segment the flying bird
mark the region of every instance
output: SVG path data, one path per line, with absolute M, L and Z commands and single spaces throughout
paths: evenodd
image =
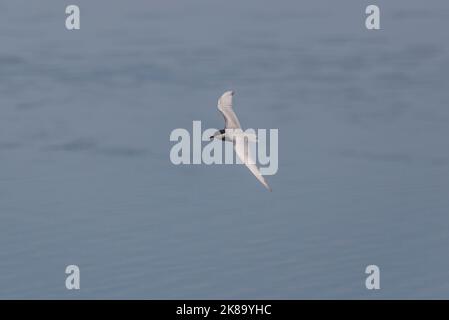
M 224 117 L 225 123 L 225 129 L 220 130 L 210 137 L 211 140 L 216 139 L 225 141 L 229 141 L 233 143 L 234 149 L 241 162 L 245 164 L 254 176 L 270 191 L 272 190 L 260 172 L 249 150 L 248 142 L 251 141 L 253 142 L 257 140 L 256 136 L 252 134 L 244 133 L 242 129 L 239 121 L 233 109 L 233 101 L 234 91 L 227 91 L 218 99 L 218 109 Z

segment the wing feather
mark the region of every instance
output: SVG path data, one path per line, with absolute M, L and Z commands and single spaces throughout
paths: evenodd
M 248 140 L 241 137 L 239 137 L 234 140 L 234 148 L 236 153 L 239 158 L 246 166 L 257 179 L 270 191 L 272 190 L 260 172 L 249 150 Z
M 218 101 L 218 109 L 222 114 L 224 118 L 225 122 L 225 129 L 240 129 L 241 127 L 240 123 L 233 109 L 233 98 L 234 92 L 232 91 L 227 91 L 222 95 Z

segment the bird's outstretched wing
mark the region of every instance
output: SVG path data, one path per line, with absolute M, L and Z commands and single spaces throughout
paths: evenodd
M 232 91 L 227 91 L 222 95 L 218 101 L 218 108 L 219 110 L 222 114 L 225 120 L 225 129 L 240 129 L 241 127 L 240 123 L 234 111 L 233 110 L 233 98 L 234 92 Z
M 244 163 L 257 179 L 270 191 L 272 190 L 260 172 L 250 152 L 247 138 L 239 137 L 234 140 L 234 148 L 237 155 L 243 164 Z

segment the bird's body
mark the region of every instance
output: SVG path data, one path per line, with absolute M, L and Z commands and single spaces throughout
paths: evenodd
M 227 91 L 222 95 L 218 101 L 218 108 L 225 120 L 225 129 L 216 132 L 210 139 L 217 139 L 232 142 L 236 153 L 241 162 L 246 165 L 253 174 L 267 189 L 271 191 L 271 189 L 260 172 L 250 152 L 250 149 L 248 143 L 255 141 L 257 139 L 254 135 L 243 132 L 239 121 L 233 109 L 233 101 L 234 91 Z

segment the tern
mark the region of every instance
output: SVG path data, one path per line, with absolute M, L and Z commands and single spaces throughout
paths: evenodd
M 224 117 L 225 123 L 225 128 L 216 132 L 213 136 L 210 137 L 211 140 L 216 139 L 225 141 L 229 141 L 233 143 L 234 150 L 241 161 L 262 184 L 270 191 L 272 190 L 260 172 L 258 167 L 253 159 L 248 146 L 249 141 L 256 141 L 257 139 L 254 135 L 243 132 L 239 121 L 233 109 L 233 101 L 234 91 L 227 91 L 218 99 L 218 109 Z

